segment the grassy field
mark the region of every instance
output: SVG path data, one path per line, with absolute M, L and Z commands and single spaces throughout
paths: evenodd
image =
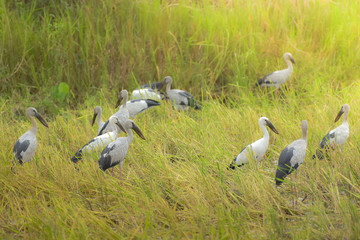
M 357 127 L 360 123 L 360 53 L 360 1 L 261 1 L 147 1 L 143 0 L 65 1 L 10 1 L 0 0 L 0 113 L 0 160 L 0 239 L 152 239 L 156 238 L 169 239 L 357 239 L 360 233 L 360 131 Z M 140 84 L 163 79 L 167 74 L 173 77 L 175 87 L 188 90 L 202 103 L 202 111 L 176 112 L 168 102 L 137 116 L 135 121 L 146 137 L 146 142 L 135 135 L 123 167 L 123 181 L 99 170 L 96 155 L 84 157 L 77 171 L 69 160 L 79 148 L 96 135 L 97 128 L 90 125 L 94 106 L 103 106 L 103 121 L 113 114 L 117 95 L 122 87 L 131 90 Z M 302 135 L 300 127 L 303 118 L 309 122 L 308 147 L 305 162 L 299 169 L 296 182 L 293 175 L 278 189 L 274 183 L 277 160 L 283 148 Z M 16 141 L 31 125 L 24 115 L 28 106 L 36 107 L 50 125 L 49 130 L 39 124 L 37 151 L 33 162 L 18 166 L 12 171 L 12 149 Z M 310 159 L 323 136 L 339 124 L 333 121 L 343 103 L 348 103 L 351 108 L 349 116 L 350 136 L 342 151 L 331 153 L 329 160 L 317 161 Z M 262 137 L 257 121 L 260 116 L 267 116 L 281 134 L 270 133 L 269 152 L 259 165 L 252 163 L 230 172 L 227 167 L 244 146 Z M 292 78 L 276 97 L 272 89 L 253 89 L 257 78 L 286 66 L 282 59 L 283 52 L 291 52 L 296 62 Z M 58 94 L 61 81 L 69 87 L 65 95 Z M 297 185 L 298 204 L 293 206 L 294 195 L 290 188 Z

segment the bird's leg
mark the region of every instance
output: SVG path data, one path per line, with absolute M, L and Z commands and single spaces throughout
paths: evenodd
M 119 179 L 122 180 L 122 167 L 120 165 L 120 175 Z
M 297 198 L 298 200 L 297 191 L 296 185 L 297 181 L 297 171 L 296 169 L 295 176 L 295 183 L 294 181 L 295 185 L 295 205 L 297 205 Z
M 112 177 L 114 177 L 114 168 L 112 168 Z

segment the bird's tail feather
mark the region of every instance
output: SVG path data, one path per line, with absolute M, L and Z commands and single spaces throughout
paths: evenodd
M 82 159 L 82 150 L 81 149 L 77 152 L 76 153 L 71 159 L 72 162 L 76 163 Z

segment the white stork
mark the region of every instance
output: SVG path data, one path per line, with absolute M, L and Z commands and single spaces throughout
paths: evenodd
M 230 169 L 235 169 L 235 165 L 239 166 L 240 167 L 249 162 L 249 159 L 253 159 L 252 158 L 256 159 L 257 163 L 261 161 L 265 154 L 268 148 L 269 140 L 269 133 L 266 128 L 267 125 L 274 133 L 279 134 L 275 127 L 274 126 L 269 120 L 269 119 L 265 117 L 261 117 L 258 121 L 260 127 L 263 132 L 263 138 L 260 139 L 253 143 L 246 146 L 238 155 L 233 161 L 230 165 Z
M 93 151 L 99 151 L 105 149 L 103 148 L 116 139 L 120 131 L 124 131 L 124 128 L 119 123 L 119 121 L 117 117 L 113 116 L 111 116 L 108 123 L 116 126 L 114 130 L 110 132 L 108 132 L 96 137 L 91 140 L 86 144 L 78 151 L 75 154 L 71 159 L 72 162 L 76 163 L 80 160 L 82 159 L 83 154 L 89 153 Z
M 122 165 L 127 154 L 129 146 L 133 139 L 133 132 L 130 130 L 132 129 L 143 139 L 145 140 L 145 137 L 135 123 L 131 120 L 127 120 L 123 125 L 128 135 L 127 137 L 122 137 L 118 138 L 113 142 L 108 145 L 102 152 L 99 161 L 99 166 L 101 170 L 106 171 L 107 169 L 112 168 L 120 163 L 120 180 L 122 177 Z M 113 174 L 113 168 L 112 171 Z
M 96 106 L 94 110 L 93 120 L 92 121 L 92 125 L 94 125 L 96 119 L 98 126 L 98 132 L 99 134 L 102 127 L 103 127 L 104 123 L 101 119 L 102 109 L 100 106 Z
M 166 93 L 168 97 L 169 97 L 175 109 L 180 110 L 187 110 L 190 108 L 188 107 L 193 107 L 197 110 L 200 110 L 201 108 L 195 100 L 191 94 L 183 90 L 175 89 L 171 89 L 172 79 L 170 76 L 166 76 L 168 77 L 165 77 L 164 81 L 167 85 L 166 86 Z
M 303 162 L 305 157 L 307 145 L 307 133 L 308 125 L 306 120 L 302 120 L 302 138 L 294 141 L 283 150 L 280 155 L 277 168 L 275 177 L 276 185 L 281 185 L 283 182 L 286 176 L 290 174 L 300 166 Z
M 280 86 L 280 85 L 284 83 L 290 78 L 293 71 L 293 67 L 292 63 L 295 64 L 295 61 L 290 53 L 285 53 L 283 56 L 285 62 L 287 63 L 288 67 L 289 68 L 278 71 L 273 72 L 267 75 L 260 79 L 258 79 L 258 83 L 256 83 L 256 86 L 264 86 L 268 87 L 275 86 L 277 90 Z
M 129 111 L 127 107 L 127 104 L 128 94 L 127 90 L 122 90 L 120 93 L 119 99 L 117 101 L 115 108 L 117 108 L 120 104 L 122 100 L 123 102 L 122 107 L 115 113 L 111 116 L 113 116 L 117 117 L 120 123 L 122 124 L 127 120 L 129 119 Z M 117 127 L 116 128 L 115 124 L 111 124 L 108 119 L 103 126 L 99 132 L 98 136 L 99 136 L 107 132 L 109 132 L 114 131 Z
M 320 149 L 316 149 L 316 156 L 314 154 L 312 158 L 315 159 L 316 157 L 317 156 L 319 160 L 323 159 L 324 157 L 324 152 L 325 152 L 331 148 L 332 149 L 338 148 L 341 152 L 341 149 L 346 142 L 347 139 L 349 135 L 349 133 L 348 114 L 350 110 L 350 106 L 348 104 L 344 104 L 341 108 L 338 114 L 335 119 L 336 123 L 344 113 L 343 119 L 343 123 L 341 125 L 327 133 L 324 137 L 320 143 Z
M 26 114 L 32 123 L 32 128 L 22 135 L 17 141 L 13 149 L 13 153 L 16 160 L 21 164 L 22 164 L 30 160 L 31 161 L 36 151 L 37 145 L 37 140 L 36 136 L 37 130 L 37 124 L 35 119 L 33 118 L 35 117 L 46 127 L 48 128 L 48 124 L 46 122 L 42 117 L 37 111 L 35 108 L 31 107 L 26 110 Z

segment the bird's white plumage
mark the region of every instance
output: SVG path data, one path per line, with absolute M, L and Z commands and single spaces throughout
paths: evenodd
M 104 123 L 101 119 L 102 112 L 102 108 L 100 106 L 96 106 L 94 109 L 94 117 L 96 117 L 96 121 L 98 126 L 98 133 L 99 135 L 100 131 L 102 128 L 104 124 Z
M 265 125 L 268 123 L 272 125 L 269 120 L 265 117 L 261 117 L 258 122 L 260 127 L 263 132 L 263 138 L 262 138 L 247 146 L 241 151 L 235 159 L 236 164 L 239 166 L 243 165 L 248 163 L 250 159 L 255 158 L 258 163 L 261 161 L 265 154 L 268 148 L 269 140 L 269 133 Z
M 145 88 L 143 89 L 137 89 L 132 92 L 132 96 L 131 99 L 146 99 L 161 100 L 162 98 L 160 93 L 153 89 L 149 88 Z
M 330 144 L 331 147 L 335 147 L 335 146 L 340 150 L 346 142 L 346 141 L 349 136 L 349 125 L 347 121 L 345 123 L 344 121 L 341 125 L 334 129 L 329 132 L 329 136 L 330 136 L 328 140 Z M 333 136 L 335 137 L 330 137 Z
M 281 84 L 285 83 L 290 78 L 293 71 L 293 69 L 292 60 L 294 63 L 294 61 L 290 53 L 285 53 L 283 57 L 285 62 L 287 63 L 288 67 L 287 69 L 279 70 L 280 71 L 275 71 L 267 75 L 261 79 L 259 80 L 258 84 L 261 86 L 265 86 L 269 87 L 274 86 L 277 88 L 279 88 Z
M 161 105 L 160 104 L 160 103 L 154 100 L 150 99 L 137 99 L 129 101 L 128 101 L 126 105 L 127 109 L 128 109 L 129 115 L 131 118 L 135 118 L 136 115 L 145 111 L 155 106 Z M 121 110 L 123 107 L 124 106 L 120 106 L 119 110 Z
M 89 153 L 95 151 L 101 151 L 106 146 L 110 143 L 114 141 L 117 137 L 119 133 L 119 131 L 111 131 L 113 132 L 108 132 L 94 138 L 87 144 L 82 148 L 82 151 L 85 153 Z

